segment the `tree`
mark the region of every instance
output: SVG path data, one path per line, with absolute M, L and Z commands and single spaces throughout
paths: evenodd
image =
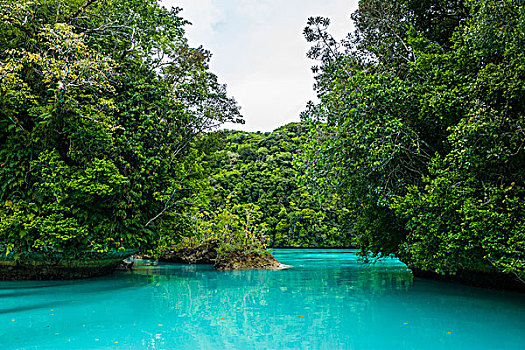
M 395 254 L 410 265 L 423 270 L 451 274 L 461 271 L 475 271 L 512 273 L 523 279 L 524 274 L 523 215 L 523 114 L 523 33 L 520 28 L 524 19 L 520 1 L 486 2 L 427 1 L 421 2 L 399 0 L 386 3 L 372 0 L 363 0 L 353 17 L 357 31 L 339 44 L 327 34 L 328 19 L 309 19 L 305 34 L 307 40 L 315 43 L 308 56 L 321 61 L 321 67 L 315 67 L 319 105 L 310 104 L 302 118 L 311 124 L 314 141 L 309 145 L 305 162 L 305 182 L 319 189 L 328 187 L 328 193 L 338 193 L 345 201 L 354 218 L 353 232 L 364 254 Z
M 225 88 L 209 70 L 207 63 L 210 55 L 203 50 L 190 48 L 185 40 L 183 26 L 188 23 L 178 16 L 180 9 L 163 9 L 153 0 L 128 0 L 113 2 L 89 0 L 84 2 L 40 1 L 4 1 L 1 8 L 0 99 L 0 234 L 8 252 L 13 251 L 16 259 L 22 259 L 27 251 L 59 251 L 67 258 L 75 258 L 86 252 L 128 248 L 145 249 L 152 246 L 160 235 L 186 235 L 202 188 L 208 186 L 201 154 L 190 146 L 196 135 L 226 121 L 242 121 L 235 101 L 226 95 Z
M 254 205 L 258 206 L 263 214 L 261 220 L 267 228 L 268 244 L 273 247 L 318 247 L 351 246 L 350 237 L 345 235 L 344 226 L 346 211 L 342 210 L 340 198 L 336 196 L 322 200 L 296 182 L 299 173 L 295 163 L 302 151 L 302 145 L 306 143 L 308 129 L 300 123 L 291 123 L 266 134 L 235 131 L 222 131 L 215 133 L 209 133 L 200 139 L 209 151 L 214 144 L 216 151 L 208 153 L 207 159 L 212 169 L 210 177 L 213 191 L 210 195 L 211 208 L 226 209 L 226 203 L 230 202 L 243 207 Z
M 475 4 L 472 9 L 473 14 L 454 38 L 455 50 L 447 59 L 453 72 L 471 83 L 455 90 L 461 93 L 466 109 L 457 124 L 449 128 L 447 138 L 448 152 L 434 157 L 429 164 L 430 175 L 424 178 L 423 188 L 410 188 L 407 195 L 399 199 L 394 207 L 398 212 L 409 220 L 409 244 L 405 244 L 406 258 L 420 266 L 430 266 L 441 271 L 450 272 L 473 269 L 485 271 L 497 270 L 515 275 L 524 282 L 525 262 L 522 255 L 525 250 L 524 211 L 524 174 L 525 155 L 522 148 L 525 141 L 523 128 L 525 111 L 523 101 L 525 87 L 522 73 L 525 65 L 522 55 L 523 47 L 523 32 L 518 29 L 524 21 L 523 12 L 516 1 L 486 2 Z

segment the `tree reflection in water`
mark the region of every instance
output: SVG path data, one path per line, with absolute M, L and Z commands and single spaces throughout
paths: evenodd
M 334 334 L 331 330 L 351 321 L 350 334 L 360 327 L 367 328 L 370 315 L 367 311 L 374 308 L 374 299 L 381 295 L 406 291 L 412 284 L 412 276 L 406 266 L 394 260 L 365 264 L 358 262 L 353 251 L 313 251 L 309 254 L 296 250 L 279 250 L 281 261 L 295 266 L 291 270 L 275 271 L 254 270 L 250 271 L 217 272 L 210 266 L 160 264 L 154 267 L 143 267 L 131 273 L 131 280 L 148 281 L 148 287 L 156 290 L 150 294 L 153 311 L 163 319 L 175 314 L 183 322 L 177 323 L 177 331 L 190 336 L 201 348 L 216 346 L 229 347 L 231 341 L 236 339 L 235 348 L 239 348 L 239 339 L 256 339 L 263 343 L 272 343 L 278 339 L 295 344 L 310 335 L 328 343 L 340 340 L 341 334 Z M 215 327 L 216 336 L 212 338 L 200 337 L 203 328 Z M 302 332 L 294 331 L 298 326 Z

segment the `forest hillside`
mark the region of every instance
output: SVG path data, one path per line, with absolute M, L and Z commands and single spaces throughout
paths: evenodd
M 351 245 L 351 236 L 346 233 L 346 212 L 337 194 L 327 199 L 320 196 L 299 183 L 300 174 L 295 165 L 302 156 L 302 148 L 308 140 L 308 127 L 300 123 L 290 123 L 270 133 L 254 133 L 230 130 L 220 131 L 207 135 L 208 162 L 211 169 L 210 183 L 213 189 L 211 200 L 217 207 L 228 201 L 240 205 L 251 203 L 257 205 L 263 214 L 262 221 L 266 225 L 269 244 L 274 247 L 347 247 Z

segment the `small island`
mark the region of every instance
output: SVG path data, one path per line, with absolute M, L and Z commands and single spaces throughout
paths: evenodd
M 283 269 L 286 265 L 281 264 L 275 259 L 271 253 L 265 250 L 249 250 L 238 248 L 224 252 L 223 248 L 217 239 L 211 239 L 195 247 L 191 247 L 183 248 L 173 252 L 169 252 L 159 257 L 159 262 L 193 264 L 205 264 L 214 265 L 215 269 L 223 271 L 229 270 L 262 269 L 276 270 Z

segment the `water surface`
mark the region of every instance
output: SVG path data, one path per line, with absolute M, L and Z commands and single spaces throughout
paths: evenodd
M 293 349 L 525 349 L 525 294 L 488 290 L 443 282 L 413 278 L 405 265 L 391 258 L 368 266 L 358 262 L 354 250 L 277 250 L 273 253 L 282 263 L 293 265 L 292 269 L 280 271 L 249 271 L 217 272 L 210 266 L 199 266 L 163 264 L 153 267 L 141 267 L 131 272 L 119 272 L 112 276 L 80 281 L 0 282 L 0 349 Z

